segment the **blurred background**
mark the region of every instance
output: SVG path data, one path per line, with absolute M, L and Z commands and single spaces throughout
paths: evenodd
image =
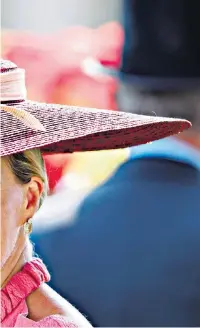
M 200 193 L 200 36 L 200 0 L 1 0 L 2 15 L 1 51 L 3 57 L 26 69 L 26 80 L 29 99 L 51 103 L 126 111 L 138 114 L 177 117 L 183 117 L 192 121 L 193 127 L 189 132 L 177 137 L 130 149 L 44 156 L 49 182 L 49 194 L 43 206 L 35 217 L 33 239 L 36 252 L 45 260 L 52 274 L 52 286 L 81 310 L 95 326 L 200 326 L 200 290 L 199 286 L 200 272 L 200 219 L 199 197 Z
M 53 32 L 60 29 L 75 25 L 81 25 L 94 28 L 109 21 L 119 21 L 121 17 L 122 0 L 98 0 L 94 1 L 90 0 L 85 0 L 81 2 L 80 0 L 51 0 L 47 2 L 38 0 L 34 1 L 30 1 L 20 0 L 16 1 L 12 0 L 2 0 L 2 9 L 3 13 L 2 18 L 2 28 L 29 30 L 41 33 L 42 32 Z M 37 15 L 37 19 L 35 19 L 35 15 Z

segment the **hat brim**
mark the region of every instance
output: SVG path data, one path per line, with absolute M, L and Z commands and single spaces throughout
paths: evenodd
M 9 155 L 21 152 L 28 149 L 39 148 L 45 153 L 68 153 L 80 151 L 86 151 L 112 149 L 121 148 L 143 144 L 179 133 L 190 127 L 191 123 L 186 120 L 160 117 L 139 115 L 114 111 L 70 106 L 65 106 L 25 101 L 14 105 L 16 108 L 23 109 L 34 115 L 43 125 L 47 131 L 34 131 L 26 126 L 12 115 L 1 110 L 1 156 Z

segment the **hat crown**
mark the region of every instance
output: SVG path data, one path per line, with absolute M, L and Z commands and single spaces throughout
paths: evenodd
M 7 72 L 11 70 L 17 69 L 18 68 L 17 65 L 12 62 L 8 60 L 1 59 L 0 62 L 0 72 L 3 73 Z
M 25 74 L 25 70 L 23 69 L 18 68 L 17 65 L 10 61 L 1 59 L 1 73 L 0 94 L 0 99 L 2 103 L 21 101 L 25 100 L 26 99 L 26 95 Z

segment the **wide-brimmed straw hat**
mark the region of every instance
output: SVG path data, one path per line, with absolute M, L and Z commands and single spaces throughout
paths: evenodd
M 137 115 L 127 113 L 87 108 L 40 103 L 26 100 L 25 71 L 9 61 L 1 60 L 1 130 L 1 156 L 9 155 L 21 152 L 28 149 L 39 148 L 44 152 L 51 153 L 55 153 L 96 150 L 111 149 L 121 148 L 143 144 L 181 132 L 191 126 L 190 122 L 180 119 L 166 118 Z

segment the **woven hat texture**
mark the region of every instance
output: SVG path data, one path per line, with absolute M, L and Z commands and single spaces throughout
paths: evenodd
M 43 152 L 52 153 L 98 150 L 121 148 L 143 144 L 175 134 L 183 131 L 191 126 L 190 122 L 180 119 L 147 116 L 106 110 L 49 104 L 35 102 L 24 99 L 14 99 L 11 101 L 1 102 L 1 109 L 5 106 L 16 109 L 13 114 L 6 110 L 1 110 L 1 128 L 0 132 L 1 136 L 1 156 L 3 156 L 21 152 L 27 149 L 40 148 Z M 1 63 L 1 76 L 11 71 L 17 70 L 17 66 L 11 62 L 2 60 Z M 31 129 L 31 124 L 26 124 L 30 116 L 38 120 L 44 128 L 44 130 Z M 20 113 L 20 110 L 25 116 L 24 122 L 14 113 Z

